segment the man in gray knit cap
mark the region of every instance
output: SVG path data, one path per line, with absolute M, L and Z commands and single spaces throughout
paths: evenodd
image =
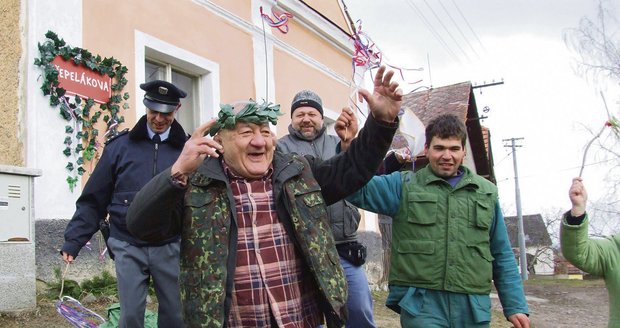
M 324 123 L 322 99 L 314 92 L 307 89 L 296 93 L 291 106 L 291 123 L 288 128 L 289 134 L 279 139 L 277 148 L 283 152 L 293 152 L 303 155 L 309 155 L 326 160 L 347 149 L 358 130 L 358 124 L 354 114 L 349 108 L 344 108 L 338 120 L 344 121 L 346 128 L 336 130 L 338 137 L 327 134 Z M 346 327 L 375 327 L 373 317 L 372 300 L 365 271 L 362 266 L 366 256 L 366 248 L 357 241 L 357 231 L 360 219 L 358 209 L 351 204 L 343 200 L 329 206 L 328 211 L 331 226 L 343 269 L 346 275 L 348 287 L 347 307 L 349 316 Z

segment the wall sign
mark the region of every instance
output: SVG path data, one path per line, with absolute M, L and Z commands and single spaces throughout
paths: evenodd
M 93 71 L 82 65 L 78 65 L 72 60 L 65 60 L 59 55 L 53 59 L 52 63 L 58 72 L 59 87 L 65 89 L 67 94 L 79 96 L 84 99 L 92 98 L 95 102 L 102 104 L 108 102 L 111 95 L 111 85 L 112 81 L 109 76 Z

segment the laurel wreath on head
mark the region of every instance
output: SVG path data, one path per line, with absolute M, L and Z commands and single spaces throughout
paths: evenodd
M 235 114 L 235 107 L 230 104 L 224 104 L 220 105 L 220 111 L 218 115 L 218 119 L 214 125 L 209 130 L 209 135 L 213 136 L 222 129 L 234 129 L 237 122 L 243 122 L 257 124 L 261 124 L 267 122 L 267 121 L 275 125 L 277 124 L 278 116 L 283 115 L 280 111 L 280 105 L 264 101 L 260 105 L 252 99 L 249 99 L 244 108 L 240 110 Z

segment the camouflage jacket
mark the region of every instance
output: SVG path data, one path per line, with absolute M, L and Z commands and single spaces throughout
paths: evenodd
M 237 232 L 234 199 L 220 161 L 214 158 L 207 158 L 191 178 L 188 189 L 177 188 L 171 182 L 169 169 L 157 176 L 138 193 L 130 207 L 127 220 L 129 230 L 138 237 L 145 240 L 158 240 L 175 233 L 182 233 L 180 281 L 185 321 L 188 327 L 224 327 L 230 308 L 236 258 Z M 365 127 L 351 145 L 348 151 L 326 161 L 294 154 L 286 154 L 276 151 L 273 162 L 273 194 L 278 217 L 293 240 L 320 294 L 319 305 L 326 319 L 327 327 L 341 327 L 346 319 L 346 283 L 327 218 L 326 206 L 342 199 L 365 184 L 373 175 L 389 147 L 396 125 L 383 125 L 369 118 Z

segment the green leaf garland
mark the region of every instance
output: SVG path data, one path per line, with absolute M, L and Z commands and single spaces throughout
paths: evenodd
M 35 65 L 41 67 L 43 80 L 40 88 L 44 95 L 50 95 L 49 101 L 50 107 L 58 107 L 60 116 L 73 124 L 62 126 L 68 136 L 64 140 L 63 154 L 69 158 L 66 168 L 69 172 L 66 180 L 72 192 L 79 181 L 78 176 L 83 175 L 86 171 L 84 167 L 86 163 L 97 159 L 100 146 L 96 139 L 100 132 L 94 126 L 103 115 L 103 120 L 106 124 L 106 140 L 118 134 L 118 125 L 124 122 L 124 117 L 120 113 L 120 109 L 128 109 L 129 94 L 121 92 L 128 82 L 124 75 L 129 70 L 114 58 L 102 58 L 98 55 L 94 55 L 85 49 L 69 46 L 52 31 L 45 33 L 46 41 L 37 45 L 41 56 L 33 61 Z M 53 59 L 59 55 L 66 60 L 71 60 L 78 65 L 83 65 L 93 71 L 108 75 L 112 80 L 111 90 L 112 94 L 108 101 L 96 108 L 94 100 L 89 98 L 84 100 L 77 96 L 72 97 L 66 96 L 66 90 L 59 87 L 58 72 L 52 63 Z M 74 141 L 78 144 L 74 148 L 70 147 Z
M 214 136 L 220 129 L 233 129 L 238 121 L 249 123 L 261 124 L 268 121 L 274 125 L 277 125 L 278 116 L 283 115 L 280 111 L 280 105 L 264 102 L 260 104 L 256 103 L 253 99 L 250 99 L 243 108 L 236 113 L 235 106 L 228 104 L 224 104 L 220 105 L 220 111 L 218 115 L 218 119 L 214 125 L 209 129 L 209 135 Z

